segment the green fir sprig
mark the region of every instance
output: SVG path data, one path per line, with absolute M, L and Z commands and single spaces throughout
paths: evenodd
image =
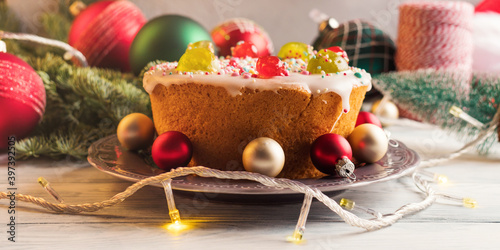
M 457 135 L 458 138 L 468 142 L 475 137 L 481 129 L 474 126 L 459 118 L 455 117 L 449 113 L 451 106 L 457 106 L 473 117 L 483 123 L 488 123 L 492 120 L 499 107 L 500 97 L 500 76 L 477 74 L 473 75 L 469 90 L 463 92 L 457 85 L 457 77 L 449 73 L 440 72 L 428 70 L 421 70 L 410 72 L 395 72 L 382 74 L 374 77 L 373 83 L 375 87 L 385 95 L 390 95 L 392 99 L 399 107 L 408 112 L 413 116 L 425 122 L 438 125 L 443 129 Z M 497 139 L 497 135 L 494 134 L 478 147 L 479 151 L 485 153 Z
M 29 137 L 17 142 L 16 150 L 20 158 L 47 156 L 56 158 L 73 157 L 81 159 L 86 157 L 88 148 L 91 143 L 103 137 L 116 133 L 117 124 L 126 115 L 135 112 L 143 113 L 151 117 L 149 97 L 142 87 L 141 78 L 114 70 L 90 67 L 84 68 L 63 59 L 64 51 L 45 46 L 41 46 L 23 42 L 6 40 L 8 52 L 19 56 L 33 67 L 42 78 L 46 92 L 46 109 L 42 120 Z M 66 41 L 73 17 L 69 14 L 69 7 L 75 0 L 59 0 L 59 12 L 41 14 L 41 21 L 42 28 L 38 34 L 49 38 Z M 0 30 L 19 32 L 20 25 L 14 14 L 8 9 L 5 3 L 0 2 Z M 94 1 L 83 1 L 88 4 Z

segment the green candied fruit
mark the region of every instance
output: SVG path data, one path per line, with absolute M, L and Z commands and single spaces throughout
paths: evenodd
M 184 72 L 194 72 L 198 71 L 211 72 L 215 72 L 218 68 L 219 63 L 217 57 L 209 50 L 205 48 L 194 48 L 186 50 L 178 62 L 177 71 Z
M 292 58 L 301 59 L 305 62 L 307 63 L 313 55 L 313 47 L 307 44 L 299 42 L 289 42 L 281 47 L 280 52 L 276 55 L 282 60 Z
M 347 70 L 350 68 L 346 60 L 332 51 L 323 49 L 317 53 L 316 57 L 309 60 L 309 62 L 307 66 L 307 70 L 312 74 L 321 74 L 323 70 L 326 73 L 335 73 Z
M 202 40 L 194 43 L 189 43 L 187 50 L 195 48 L 205 48 L 209 50 L 213 53 L 214 53 L 214 47 L 211 41 L 206 40 Z

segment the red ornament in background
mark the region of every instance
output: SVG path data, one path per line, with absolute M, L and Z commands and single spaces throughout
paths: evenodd
M 350 145 L 348 141 L 343 137 L 337 134 L 328 133 L 330 134 L 325 134 L 319 137 L 312 143 L 310 153 L 311 158 L 312 162 L 317 169 L 323 173 L 327 174 L 332 175 L 336 173 L 336 166 L 343 157 L 347 157 L 350 161 L 352 158 L 352 150 Z
M 369 124 L 373 124 L 381 128 L 382 128 L 381 122 L 379 120 L 375 115 L 369 112 L 364 111 L 360 111 L 358 115 L 355 126 L 356 127 L 362 124 L 369 123 Z
M 231 56 L 231 47 L 235 47 L 239 41 L 252 42 L 256 47 L 258 52 L 256 56 L 269 56 L 273 51 L 273 44 L 268 34 L 256 23 L 250 20 L 242 18 L 236 18 L 227 20 L 213 29 L 211 33 L 212 39 L 217 47 L 219 47 L 219 56 Z
M 129 56 L 130 47 L 136 35 L 140 29 L 147 21 L 142 12 L 133 3 L 126 1 L 101 1 L 90 5 L 79 14 L 75 19 L 70 30 L 68 40 L 69 44 L 82 52 L 86 57 L 91 66 L 119 69 L 123 71 L 130 71 Z
M 191 159 L 193 150 L 192 149 L 192 144 L 188 137 L 182 133 L 177 131 L 168 131 L 157 137 L 153 144 L 152 149 L 152 157 L 157 166 L 162 169 L 167 171 L 174 168 L 178 167 L 187 166 L 187 165 Z
M 0 52 L 0 149 L 7 149 L 8 137 L 15 135 L 17 140 L 21 139 L 29 134 L 42 118 L 45 110 L 46 100 L 46 95 L 44 85 L 41 79 L 31 66 L 19 58 L 11 54 Z
M 475 12 L 493 12 L 500 13 L 500 1 L 496 0 L 485 0 L 481 2 L 475 7 Z
M 258 51 L 256 46 L 251 42 L 239 41 L 236 46 L 231 48 L 231 52 L 233 57 L 244 58 L 249 57 L 254 58 L 258 57 Z

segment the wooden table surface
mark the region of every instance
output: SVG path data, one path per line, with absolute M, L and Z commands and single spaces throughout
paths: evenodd
M 481 156 L 474 152 L 429 170 L 447 175 L 451 182 L 446 185 L 435 186 L 440 192 L 460 196 L 469 196 L 477 200 L 479 206 L 474 209 L 465 208 L 456 203 L 441 199 L 426 210 L 406 217 L 390 227 L 370 232 L 347 225 L 335 214 L 318 201 L 313 203 L 306 226 L 305 241 L 300 246 L 285 241 L 286 237 L 293 232 L 300 210 L 301 203 L 283 204 L 241 204 L 216 202 L 192 198 L 176 194 L 175 199 L 183 220 L 191 225 L 190 229 L 174 235 L 163 228 L 169 221 L 163 189 L 156 187 L 145 187 L 121 204 L 93 213 L 74 215 L 53 213 L 27 203 L 16 203 L 16 243 L 8 241 L 9 206 L 7 200 L 0 200 L 0 249 L 211 249 L 435 249 L 500 249 L 500 155 L 497 142 L 491 156 Z M 101 201 L 109 198 L 128 187 L 131 183 L 98 171 L 86 162 L 77 162 L 69 160 L 56 161 L 39 159 L 17 162 L 16 172 L 18 193 L 28 194 L 52 200 L 36 181 L 39 176 L 44 176 L 69 204 Z M 342 197 L 352 199 L 358 204 L 385 213 L 391 213 L 407 203 L 421 201 L 423 197 L 408 176 L 399 179 L 347 190 L 334 198 L 338 201 Z M 423 158 L 438 154 L 444 154 L 458 148 L 461 144 L 434 127 L 418 128 L 413 127 L 393 126 L 388 128 L 396 139 L 400 140 L 420 153 Z M 0 167 L 0 190 L 7 190 L 7 165 L 3 161 Z M 357 214 L 364 218 L 371 218 L 367 214 Z

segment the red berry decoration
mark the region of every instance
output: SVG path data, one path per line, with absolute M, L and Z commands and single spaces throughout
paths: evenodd
M 232 55 L 233 57 L 244 58 L 249 57 L 254 58 L 258 57 L 258 51 L 256 46 L 251 42 L 239 41 L 236 46 L 231 48 Z
M 360 112 L 359 113 L 356 122 L 355 127 L 359 126 L 359 125 L 367 123 L 375 125 L 381 128 L 382 128 L 381 122 L 379 120 L 375 115 L 370 112 L 362 111 Z
M 349 62 L 349 59 L 347 54 L 341 47 L 337 46 L 333 46 L 326 49 L 334 52 L 339 55 L 343 58 L 348 62 Z
M 77 16 L 72 24 L 69 34 L 68 43 L 83 53 L 91 66 L 111 68 L 119 69 L 123 71 L 130 71 L 129 58 L 129 51 L 132 43 L 136 35 L 140 29 L 147 21 L 140 9 L 132 3 L 128 1 L 100 1 L 90 5 Z
M 190 140 L 187 136 L 180 132 L 176 131 L 168 131 L 157 137 L 153 144 L 152 149 L 152 156 L 154 161 L 159 168 L 167 171 L 174 168 L 183 166 L 187 166 L 187 165 L 191 159 L 193 150 L 192 149 L 192 144 Z
M 211 33 L 212 40 L 219 49 L 219 56 L 225 56 L 231 55 L 231 48 L 236 46 L 239 41 L 252 42 L 256 47 L 258 52 L 256 57 L 259 56 L 265 56 L 270 55 L 273 51 L 273 45 L 271 40 L 266 31 L 256 23 L 250 20 L 242 18 L 233 18 L 225 21 L 214 28 Z
M 22 139 L 30 133 L 42 118 L 45 110 L 46 102 L 46 93 L 42 80 L 30 65 L 14 55 L 0 51 L 0 149 L 6 149 L 8 145 L 8 138 L 14 135 L 17 140 Z
M 285 68 L 283 63 L 278 57 L 274 56 L 262 56 L 264 57 L 259 57 L 259 58 L 256 64 L 256 70 L 260 73 L 258 74 L 259 78 L 269 78 L 275 76 L 287 76 L 290 74 L 289 73 Z
M 354 171 L 354 164 L 350 161 L 352 158 L 352 150 L 348 141 L 343 137 L 337 134 L 328 133 L 317 138 L 312 144 L 310 154 L 312 162 L 317 169 L 323 173 L 331 175 L 335 173 L 343 177 L 355 178 L 353 171 Z

